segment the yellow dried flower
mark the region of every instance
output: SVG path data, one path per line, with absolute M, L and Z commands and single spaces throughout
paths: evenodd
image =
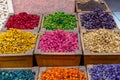
M 30 32 L 26 32 L 16 29 L 11 28 L 10 30 L 9 28 L 9 30 L 5 32 L 1 32 L 0 35 L 0 54 L 13 54 L 24 53 L 29 50 L 33 49 L 36 41 L 36 36 Z

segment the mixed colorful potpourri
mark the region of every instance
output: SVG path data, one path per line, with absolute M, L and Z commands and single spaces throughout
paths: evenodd
M 40 37 L 39 46 L 38 44 L 38 49 L 41 49 L 42 52 L 72 52 L 78 49 L 78 35 L 76 33 L 70 32 L 66 32 L 62 30 L 57 30 L 50 32 L 46 32 L 45 34 Z
M 84 27 L 89 30 L 90 29 L 96 29 L 103 28 L 108 29 L 112 29 L 116 28 L 116 24 L 112 16 L 113 15 L 108 14 L 110 13 L 104 12 L 104 11 L 99 9 L 95 9 L 95 10 L 88 13 L 85 13 L 80 15 L 80 19 L 82 27 Z
M 120 80 L 120 64 L 110 64 L 106 65 L 100 64 L 102 65 L 95 65 L 91 68 L 89 70 L 89 74 L 91 78 L 90 80 Z
M 48 69 L 41 74 L 41 78 L 38 80 L 87 80 L 87 79 L 84 72 L 80 70 L 77 68 L 52 68 Z
M 35 29 L 33 28 L 38 27 L 38 23 L 39 23 L 40 16 L 31 14 L 27 14 L 26 12 L 21 12 L 21 13 L 13 15 L 11 15 L 7 22 L 5 27 L 8 29 L 10 28 L 23 29 Z
M 23 32 L 23 31 L 11 28 L 10 30 L 9 28 L 9 30 L 5 32 L 1 32 L 0 35 L 0 54 L 13 54 L 24 53 L 29 50 L 33 49 L 35 44 L 36 38 L 36 37 L 33 33 L 29 32 Z
M 76 17 L 75 16 L 71 14 L 67 14 L 63 12 L 57 12 L 53 14 L 50 14 L 47 16 L 45 18 L 43 27 L 47 29 L 48 30 L 59 30 L 57 29 L 66 30 L 72 30 L 77 26 L 76 21 Z
M 32 71 L 28 69 L 29 70 L 19 70 L 15 69 L 17 70 L 0 70 L 0 80 L 35 80 L 35 72 L 32 72 Z

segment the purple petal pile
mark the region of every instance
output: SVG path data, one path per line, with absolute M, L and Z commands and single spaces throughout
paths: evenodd
M 70 32 L 66 32 L 62 30 L 56 30 L 52 32 L 47 32 L 41 37 L 39 42 L 38 49 L 41 49 L 42 52 L 73 52 L 78 49 L 78 37 L 76 33 Z
M 91 78 L 91 80 L 120 80 L 120 64 L 112 64 L 104 65 L 100 64 L 102 65 L 94 65 L 93 68 L 90 68 L 89 71 Z
M 99 9 L 95 9 L 95 10 L 88 13 L 87 13 L 80 15 L 81 21 L 81 25 L 85 27 L 87 29 L 96 29 L 103 28 L 108 29 L 112 29 L 116 28 L 116 24 L 112 16 L 111 14 L 110 16 L 110 14 L 103 11 Z

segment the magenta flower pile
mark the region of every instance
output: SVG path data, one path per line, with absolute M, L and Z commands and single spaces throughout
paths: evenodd
M 70 32 L 66 32 L 62 30 L 56 30 L 52 32 L 46 32 L 42 37 L 41 35 L 40 40 L 38 45 L 38 49 L 41 49 L 42 52 L 73 52 L 78 49 L 78 37 L 76 33 Z

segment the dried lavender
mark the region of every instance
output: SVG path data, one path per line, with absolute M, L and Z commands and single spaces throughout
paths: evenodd
M 120 64 L 111 64 L 105 65 L 102 64 L 98 65 L 94 65 L 92 69 L 91 67 L 89 70 L 89 72 L 91 79 L 92 80 L 120 80 Z

